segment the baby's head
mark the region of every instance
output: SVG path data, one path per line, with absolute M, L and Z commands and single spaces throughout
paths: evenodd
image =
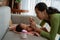
M 25 24 L 21 23 L 22 24 L 18 24 L 16 27 L 17 30 L 21 32 L 23 29 L 28 31 L 32 31 L 32 28 L 29 26 Z
M 16 31 L 19 32 L 21 32 L 23 29 L 19 23 L 16 27 Z

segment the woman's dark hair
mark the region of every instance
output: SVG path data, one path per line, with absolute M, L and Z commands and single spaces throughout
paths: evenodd
M 35 6 L 35 10 L 36 8 L 40 11 L 44 11 L 45 9 L 47 13 L 50 14 L 56 13 L 60 13 L 56 8 L 51 7 L 47 7 L 47 5 L 45 3 L 41 2 L 39 3 Z
M 16 31 L 18 32 L 22 32 L 23 29 L 19 23 L 16 27 Z
M 47 5 L 45 3 L 41 2 L 39 3 L 35 6 L 35 10 L 36 8 L 40 11 L 45 11 L 43 10 L 47 9 Z
M 48 7 L 47 12 L 49 14 L 60 13 L 59 10 L 53 7 Z

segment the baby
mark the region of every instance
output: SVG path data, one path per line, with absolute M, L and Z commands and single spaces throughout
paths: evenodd
M 11 30 L 17 33 L 23 32 L 21 31 L 23 30 L 27 30 L 28 34 L 38 36 L 40 36 L 39 33 L 34 30 L 35 27 L 36 29 L 36 23 L 35 23 L 33 18 L 31 18 L 33 17 L 29 18 L 30 24 L 29 25 L 25 24 L 22 23 L 15 26 L 13 24 L 13 28 L 12 26 L 8 28 Z M 46 31 L 47 31 L 46 28 L 39 28 Z
M 38 36 L 39 36 L 39 33 L 35 32 L 33 28 L 29 25 L 21 23 L 22 24 L 19 24 L 14 26 L 14 25 L 8 28 L 10 29 L 10 30 L 15 32 L 18 33 L 22 32 L 22 30 L 27 30 L 28 33 L 27 34 Z

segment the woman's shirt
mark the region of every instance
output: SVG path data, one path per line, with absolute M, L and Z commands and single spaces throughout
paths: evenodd
M 45 21 L 41 21 L 43 22 L 39 25 L 43 26 L 46 22 L 48 22 L 49 25 L 50 23 L 51 29 L 50 33 L 46 32 L 42 30 L 41 31 L 40 35 L 49 39 L 50 40 L 55 40 L 55 37 L 57 33 L 60 33 L 60 29 L 59 29 L 60 27 L 59 23 L 60 25 L 60 14 L 56 13 L 57 14 L 51 14 L 50 17 L 50 22 L 44 20 Z

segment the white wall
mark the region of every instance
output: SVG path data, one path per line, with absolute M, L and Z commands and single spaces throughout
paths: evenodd
M 9 23 L 11 15 L 10 16 L 11 12 L 10 14 L 11 11 L 9 7 L 5 6 L 1 6 L 0 9 L 0 40 L 1 40 L 1 39 L 5 33 L 8 27 L 9 27 Z
M 60 12 L 60 0 L 58 1 L 52 1 L 51 6 L 57 8 Z

